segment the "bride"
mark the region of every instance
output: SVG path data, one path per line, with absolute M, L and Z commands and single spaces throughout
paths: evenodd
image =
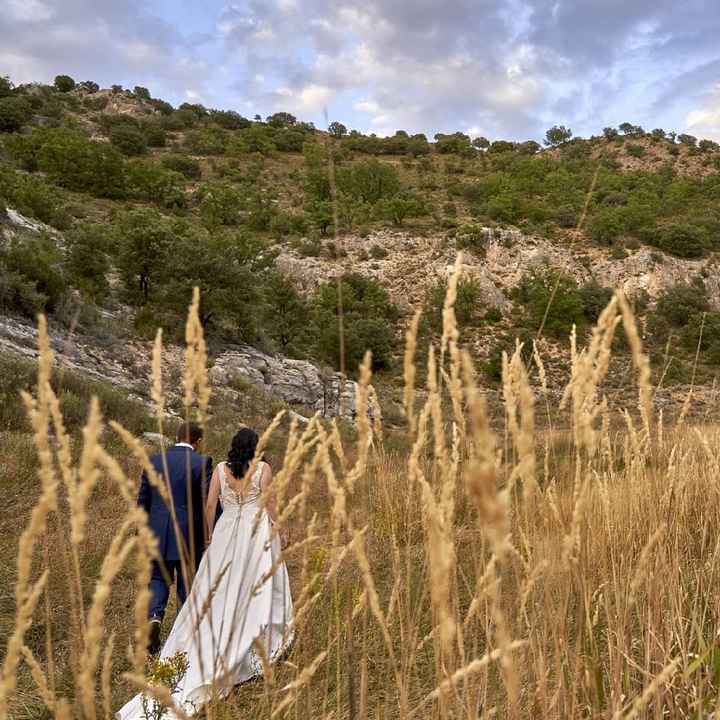
M 196 714 L 211 697 L 227 695 L 234 686 L 262 673 L 262 665 L 253 643 L 261 643 L 266 657 L 273 661 L 288 647 L 291 641 L 292 604 L 286 566 L 281 562 L 272 571 L 281 551 L 279 537 L 271 534 L 276 511 L 272 501 L 261 507 L 261 496 L 272 480 L 270 466 L 262 460 L 244 488 L 241 483 L 255 454 L 259 436 L 252 430 L 244 427 L 233 438 L 227 462 L 219 463 L 213 474 L 208 493 L 206 512 L 211 541 L 201 561 L 188 597 L 178 615 L 161 653 L 161 659 L 170 658 L 180 652 L 187 653 L 187 670 L 173 694 L 174 703 L 188 715 Z M 117 720 L 145 720 L 143 696 L 139 693 L 116 714 Z M 215 525 L 218 499 L 223 511 Z

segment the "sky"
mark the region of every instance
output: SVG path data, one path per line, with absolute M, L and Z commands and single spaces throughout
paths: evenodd
M 322 128 L 335 119 L 354 129 L 385 135 L 401 130 L 427 133 L 462 131 L 491 139 L 540 140 L 549 126 L 562 123 L 584 137 L 624 122 L 685 132 L 720 141 L 720 0 L 366 0 L 354 3 L 335 0 L 0 0 L 0 75 L 9 75 L 14 82 L 50 81 L 59 73 L 103 85 L 143 86 L 171 103 L 200 102 L 209 107 L 235 110 L 248 117 L 287 111 Z

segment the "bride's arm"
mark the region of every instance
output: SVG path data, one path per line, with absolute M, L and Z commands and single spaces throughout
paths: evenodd
M 274 494 L 267 491 L 272 481 L 272 472 L 268 463 L 263 462 L 260 483 L 262 495 L 266 498 L 265 505 L 265 509 L 272 522 L 276 522 L 277 517 L 276 504 L 276 500 Z
M 212 537 L 215 521 L 216 510 L 220 492 L 220 470 L 218 465 L 213 474 L 208 491 L 205 511 L 206 515 L 206 521 L 208 529 L 208 540 Z
M 277 512 L 276 499 L 274 493 L 268 491 L 272 481 L 272 472 L 270 467 L 267 463 L 263 463 L 260 482 L 262 494 L 265 498 L 265 509 L 272 523 L 277 522 Z M 280 542 L 283 549 L 287 546 L 289 540 L 287 531 L 284 527 L 280 532 Z

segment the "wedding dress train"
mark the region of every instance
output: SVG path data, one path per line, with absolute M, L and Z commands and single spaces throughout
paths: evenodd
M 258 466 L 246 494 L 242 498 L 230 487 L 226 475 L 226 463 L 219 466 L 223 512 L 214 529 L 211 542 L 201 561 L 188 597 L 178 615 L 161 653 L 161 659 L 171 658 L 179 652 L 187 653 L 188 668 L 173 696 L 175 703 L 188 715 L 196 714 L 211 697 L 228 694 L 234 686 L 262 673 L 261 657 L 256 653 L 254 643 L 261 643 L 265 654 L 271 661 L 279 656 L 291 643 L 292 602 L 285 563 L 277 563 L 281 551 L 278 535 L 271 540 L 271 522 L 266 512 L 260 508 L 260 482 L 262 463 Z M 143 696 L 139 693 L 116 714 L 117 720 L 145 720 Z

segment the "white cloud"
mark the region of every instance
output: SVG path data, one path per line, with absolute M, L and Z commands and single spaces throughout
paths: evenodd
M 377 102 L 368 98 L 367 100 L 358 101 L 353 104 L 353 108 L 358 111 L 373 114 L 379 112 L 380 108 Z
M 11 19 L 33 23 L 42 22 L 52 19 L 57 12 L 46 3 L 39 0 L 6 0 L 6 6 L 4 11 Z
M 720 82 L 713 89 L 706 97 L 702 107 L 691 111 L 687 115 L 685 119 L 685 130 L 689 133 L 700 137 L 714 140 L 720 142 Z

